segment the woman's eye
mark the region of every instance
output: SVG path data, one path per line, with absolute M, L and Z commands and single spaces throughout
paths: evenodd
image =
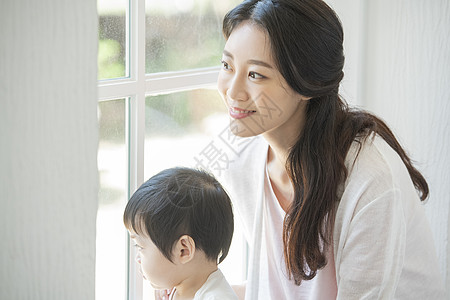
M 221 61 L 222 65 L 224 70 L 230 70 L 231 69 L 228 63 L 224 61 Z
M 250 72 L 249 73 L 249 77 L 250 77 L 254 79 L 262 79 L 266 77 L 262 75 L 252 71 Z
M 142 247 L 137 244 L 134 244 L 134 247 L 139 250 L 144 249 Z

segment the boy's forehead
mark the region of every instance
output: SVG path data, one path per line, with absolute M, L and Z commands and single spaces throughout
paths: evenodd
M 131 230 L 128 230 L 129 234 L 131 239 L 136 239 L 140 238 L 139 234 L 138 234 L 135 232 Z
M 136 218 L 136 222 L 133 223 L 135 224 L 131 224 L 128 226 L 126 226 L 130 236 L 132 239 L 148 237 L 144 230 L 146 229 L 145 224 L 144 224 L 142 219 L 137 219 L 137 215 Z
M 148 238 L 144 233 L 140 234 L 135 232 L 136 231 L 131 230 L 128 230 L 129 234 L 131 239 L 138 240 L 146 240 Z

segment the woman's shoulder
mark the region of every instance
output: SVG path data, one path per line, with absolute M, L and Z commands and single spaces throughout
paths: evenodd
M 239 137 L 235 137 L 235 142 L 232 144 L 227 142 L 227 151 L 229 155 L 231 155 L 235 164 L 239 164 L 238 163 L 248 159 L 259 160 L 263 157 L 265 158 L 267 153 L 268 144 L 266 140 L 261 136 L 255 136 L 243 138 Z
M 400 157 L 389 145 L 385 140 L 376 134 L 372 134 L 366 138 L 354 142 L 350 149 L 346 158 L 346 165 L 348 173 L 347 177 L 340 190 L 340 208 L 345 208 L 353 211 L 354 214 L 371 205 L 379 199 L 389 197 L 390 201 L 397 200 L 403 203 L 404 208 L 417 205 L 420 201 L 407 169 Z
M 345 161 L 345 165 L 350 175 L 356 172 L 361 174 L 358 175 L 366 174 L 368 176 L 380 176 L 388 179 L 395 174 L 392 174 L 399 169 L 397 167 L 402 167 L 407 170 L 398 154 L 393 150 L 385 140 L 376 134 L 371 134 L 363 138 L 358 138 L 354 140 L 347 154 Z
M 215 140 L 210 143 L 209 148 L 204 150 L 206 156 L 210 157 L 215 156 L 215 161 L 206 165 L 201 167 L 214 174 L 224 186 L 232 190 L 247 190 L 250 183 L 255 184 L 259 182 L 264 174 L 264 169 L 268 148 L 268 144 L 264 138 L 260 136 L 242 138 L 234 135 L 228 130 L 219 135 Z
M 224 145 L 223 149 L 228 161 L 228 167 L 224 172 L 225 174 L 243 170 L 243 168 L 247 169 L 251 169 L 265 162 L 267 155 L 268 144 L 264 138 L 259 136 L 245 138 L 235 137 L 230 141 L 221 141 Z
M 358 206 L 364 206 L 388 191 L 392 191 L 398 188 L 398 177 L 410 177 L 398 154 L 380 137 L 376 134 L 372 134 L 366 138 L 355 140 L 351 146 L 346 157 L 345 164 L 348 172 L 347 177 L 341 188 L 341 203 L 350 204 L 350 202 L 358 202 Z M 352 203 L 351 205 L 356 205 L 356 203 Z

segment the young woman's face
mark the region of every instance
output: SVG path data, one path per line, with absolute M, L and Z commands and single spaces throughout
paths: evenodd
M 140 271 L 145 279 L 149 281 L 153 288 L 158 289 L 169 289 L 179 284 L 179 274 L 177 266 L 166 258 L 156 246 L 151 239 L 145 236 L 139 235 L 133 232 L 130 232 L 130 237 L 134 240 L 137 253 L 135 260 L 139 265 Z
M 304 121 L 304 113 L 305 105 L 301 95 L 297 93 L 290 87 L 277 69 L 273 58 L 269 39 L 266 33 L 256 26 L 248 22 L 244 22 L 234 29 L 227 41 L 223 53 L 222 62 L 223 66 L 218 78 L 218 89 L 229 111 L 231 131 L 237 136 L 246 137 L 262 134 L 271 134 L 281 137 L 287 134 L 292 135 L 294 131 L 297 137 L 300 126 Z

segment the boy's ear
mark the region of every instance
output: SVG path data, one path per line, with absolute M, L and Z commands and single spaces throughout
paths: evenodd
M 194 258 L 195 251 L 196 249 L 194 240 L 189 236 L 187 235 L 182 235 L 176 243 L 174 249 L 174 259 L 181 263 L 182 264 L 184 264 L 190 261 Z

